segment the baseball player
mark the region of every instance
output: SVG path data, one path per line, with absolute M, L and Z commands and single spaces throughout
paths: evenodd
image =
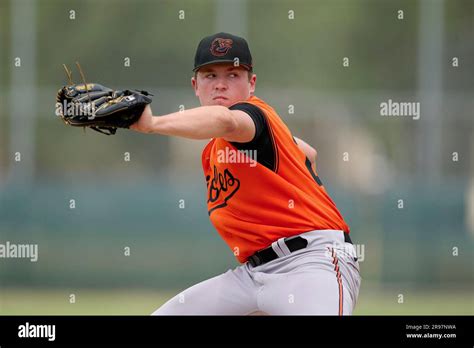
M 349 234 L 349 228 L 324 187 L 316 171 L 316 150 L 293 135 L 274 109 L 263 100 L 255 96 L 256 76 L 253 72 L 252 58 L 246 39 L 222 32 L 204 38 L 200 41 L 195 55 L 192 86 L 202 106 L 196 108 L 157 117 L 153 116 L 151 108 L 147 105 L 139 120 L 129 128 L 139 132 L 197 139 L 211 139 L 202 152 L 202 165 L 207 186 L 207 202 L 209 219 L 241 264 L 234 269 L 190 287 L 168 301 L 152 314 L 159 315 L 247 315 L 257 313 L 274 315 L 348 315 L 353 312 L 357 299 L 361 280 L 359 266 Z

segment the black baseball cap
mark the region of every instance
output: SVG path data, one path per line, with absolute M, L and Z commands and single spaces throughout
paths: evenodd
M 247 42 L 244 38 L 227 33 L 221 32 L 201 39 L 196 51 L 193 71 L 195 71 L 206 65 L 217 63 L 225 63 L 227 62 L 234 63 L 236 58 L 238 58 L 239 66 L 242 66 L 248 70 L 252 70 L 252 57 Z

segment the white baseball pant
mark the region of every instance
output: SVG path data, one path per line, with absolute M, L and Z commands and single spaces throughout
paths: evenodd
M 199 283 L 185 290 L 168 301 L 155 311 L 152 315 L 247 315 L 257 312 L 263 312 L 270 315 L 352 315 L 358 297 L 361 279 L 355 248 L 352 244 L 344 242 L 343 231 L 331 230 L 316 230 L 299 235 L 309 241 L 306 248 L 291 252 L 280 249 L 275 251 L 282 256 L 265 264 L 254 267 L 248 263 L 239 266 L 220 275 Z

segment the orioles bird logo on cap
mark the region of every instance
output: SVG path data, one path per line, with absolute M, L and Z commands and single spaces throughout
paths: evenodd
M 212 55 L 217 56 L 222 56 L 226 55 L 229 50 L 232 46 L 233 41 L 234 40 L 230 39 L 217 38 L 212 41 L 210 49 Z

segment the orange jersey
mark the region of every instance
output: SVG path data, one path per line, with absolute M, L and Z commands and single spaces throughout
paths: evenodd
M 258 107 L 264 116 L 272 150 L 268 161 L 259 160 L 259 153 L 251 150 L 238 150 L 235 143 L 228 142 L 222 138 L 213 138 L 205 147 L 202 154 L 202 164 L 207 184 L 208 210 L 211 222 L 242 264 L 255 252 L 268 246 L 279 238 L 292 236 L 313 230 L 335 229 L 349 232 L 349 228 L 332 200 L 327 193 L 310 161 L 296 143 L 290 131 L 273 108 L 259 98 L 253 96 L 244 102 Z

